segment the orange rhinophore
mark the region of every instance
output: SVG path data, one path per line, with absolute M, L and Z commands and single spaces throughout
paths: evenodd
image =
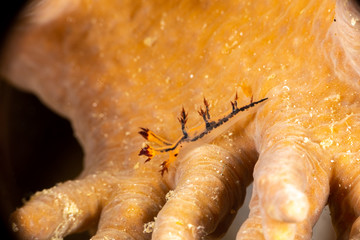
M 175 161 L 179 153 L 180 149 L 184 144 L 198 141 L 206 136 L 214 130 L 222 126 L 231 119 L 235 117 L 238 113 L 246 110 L 268 99 L 269 98 L 264 98 L 258 101 L 254 102 L 252 96 L 249 104 L 242 107 L 238 108 L 237 104 L 238 96 L 236 92 L 234 101 L 231 101 L 232 108 L 231 112 L 222 118 L 215 121 L 211 121 L 210 116 L 209 105 L 208 101 L 204 97 L 204 102 L 205 110 L 201 107 L 198 113 L 203 119 L 206 127 L 199 131 L 199 128 L 193 128 L 188 131 L 186 129 L 186 124 L 188 115 L 183 107 L 180 114 L 180 117 L 178 117 L 178 121 L 180 122 L 183 135 L 173 144 L 166 140 L 158 136 L 147 128 L 141 128 L 139 134 L 145 138 L 149 142 L 157 145 L 160 147 L 155 148 L 148 144 L 139 152 L 139 156 L 143 155 L 149 157 L 144 161 L 146 162 L 150 161 L 154 156 L 163 153 L 169 153 L 169 159 L 165 161 L 160 165 L 161 169 L 160 171 L 162 175 L 167 172 L 170 164 Z
M 170 143 L 164 139 L 158 136 L 151 131 L 147 128 L 141 128 L 141 131 L 139 131 L 139 134 L 143 136 L 144 138 L 150 142 L 153 142 L 159 145 L 171 145 L 171 143 Z

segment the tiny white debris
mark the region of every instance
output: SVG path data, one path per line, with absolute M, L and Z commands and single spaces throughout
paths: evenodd
M 166 201 L 168 201 L 175 196 L 175 194 L 174 190 L 170 190 L 166 195 L 165 197 Z
M 332 95 L 323 99 L 326 101 L 330 101 L 329 100 L 337 102 L 339 101 L 341 97 L 340 94 L 336 94 Z
M 165 22 L 166 21 L 162 20 L 160 22 L 160 29 L 163 30 L 164 30 L 165 26 Z
M 321 145 L 323 149 L 325 149 L 329 147 L 333 144 L 333 140 L 329 138 L 326 139 L 320 142 L 320 146 Z
M 139 163 L 138 161 L 134 166 L 133 169 L 138 169 L 140 164 Z
M 145 46 L 152 47 L 155 42 L 157 38 L 155 37 L 146 37 L 143 42 Z
M 268 76 L 267 80 L 275 79 L 276 75 L 277 74 L 272 74 Z
M 156 221 L 152 221 L 144 224 L 144 228 L 143 233 L 152 233 L 154 228 L 155 222 Z M 154 218 L 155 220 L 157 219 L 155 218 Z
M 197 232 L 200 233 L 204 232 L 205 228 L 204 226 L 199 226 L 197 227 L 196 228 Z
M 352 18 L 351 21 L 351 25 L 354 26 L 355 26 L 358 20 L 359 19 Z

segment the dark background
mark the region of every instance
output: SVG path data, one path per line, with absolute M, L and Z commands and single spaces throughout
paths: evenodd
M 0 75 L 0 200 L 1 226 L 0 233 L 1 239 L 16 239 L 12 233 L 9 221 L 9 215 L 35 192 L 47 188 L 51 187 L 58 182 L 74 178 L 81 172 L 83 154 L 81 148 L 73 135 L 70 123 L 52 112 L 45 106 L 34 96 L 28 93 L 24 93 L 13 87 L 4 79 Z M 1 49 L 8 33 L 21 9 L 26 5 L 27 1 L 23 0 L 12 0 L 0 2 L 0 45 Z M 68 237 L 65 239 L 88 239 L 89 237 L 84 234 L 79 234 L 72 237 Z

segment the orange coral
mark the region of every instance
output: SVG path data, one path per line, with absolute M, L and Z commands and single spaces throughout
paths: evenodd
M 10 35 L 2 56 L 0 72 L 14 84 L 38 95 L 47 105 L 70 120 L 75 132 L 85 151 L 84 170 L 78 178 L 37 193 L 11 216 L 18 235 L 25 239 L 39 239 L 60 238 L 69 234 L 88 229 L 97 221 L 97 231 L 92 239 L 187 239 L 218 238 L 225 232 L 244 199 L 246 186 L 254 179 L 254 187 L 249 216 L 239 231 L 237 239 L 311 239 L 311 229 L 325 205 L 329 204 L 339 239 L 359 239 L 359 173 L 360 169 L 359 86 L 359 7 L 355 1 L 313 1 L 221 1 L 193 0 L 175 1 L 55 0 L 39 1 L 29 7 Z M 181 133 L 175 120 L 181 106 L 190 110 L 188 118 L 184 111 L 181 118 L 184 135 L 186 118 L 188 126 L 197 126 L 202 120 L 193 115 L 204 95 L 211 99 L 200 112 L 207 120 L 210 104 L 213 116 L 224 116 L 231 96 L 237 89 L 240 94 L 236 104 L 246 105 L 252 95 L 256 99 L 269 98 L 266 102 L 241 114 L 223 129 L 215 128 L 209 136 L 213 137 L 181 150 L 174 164 L 164 165 L 169 172 L 162 177 L 158 172 L 158 165 L 165 160 L 159 155 L 147 164 L 137 155 L 143 141 L 137 133 L 139 126 L 147 126 L 168 139 L 175 140 Z M 143 128 L 141 134 L 154 142 L 167 145 L 168 142 Z M 146 147 L 143 153 L 149 157 L 155 155 L 152 148 Z M 143 226 L 155 218 L 155 223 Z

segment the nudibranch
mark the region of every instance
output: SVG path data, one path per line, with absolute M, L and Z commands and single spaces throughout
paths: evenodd
M 145 138 L 149 142 L 159 146 L 159 149 L 148 144 L 139 152 L 139 156 L 143 155 L 149 157 L 144 161 L 146 162 L 150 161 L 154 156 L 164 153 L 169 153 L 169 158 L 161 163 L 161 175 L 168 171 L 169 165 L 176 160 L 180 150 L 184 145 L 206 138 L 213 130 L 223 128 L 218 132 L 222 134 L 227 127 L 228 129 L 231 124 L 223 127 L 223 125 L 234 118 L 239 113 L 244 111 L 268 99 L 267 97 L 254 102 L 252 96 L 249 104 L 238 108 L 238 96 L 236 92 L 234 101 L 231 101 L 232 110 L 222 118 L 214 121 L 210 118 L 210 112 L 209 108 L 210 106 L 206 98 L 203 99 L 205 110 L 201 107 L 198 113 L 203 119 L 204 125 L 186 130 L 186 124 L 188 115 L 183 107 L 178 120 L 181 124 L 182 136 L 173 144 L 169 141 L 157 135 L 147 128 L 141 128 L 139 134 Z M 211 137 L 211 139 L 215 138 L 218 134 L 216 134 L 206 139 L 205 142 L 209 142 Z

